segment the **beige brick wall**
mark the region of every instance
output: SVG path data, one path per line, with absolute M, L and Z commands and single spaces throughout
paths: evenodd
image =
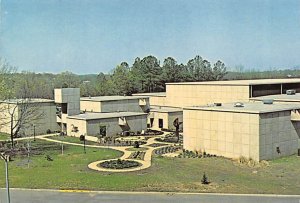
M 80 101 L 80 109 L 81 111 L 94 112 L 101 112 L 101 103 L 96 101 Z
M 198 105 L 204 105 L 217 102 L 225 103 L 228 102 L 244 101 L 245 102 L 249 100 L 249 86 L 231 86 L 209 85 L 182 85 L 168 84 L 166 87 L 166 102 L 167 106 L 182 107 Z
M 237 158 L 242 156 L 256 160 L 271 159 L 296 153 L 298 145 L 298 138 L 290 120 L 290 112 L 288 111 L 278 113 L 260 114 L 237 113 L 231 112 L 203 111 L 199 110 L 187 110 L 185 109 L 183 113 L 184 148 L 192 151 L 196 150 L 205 151 L 208 153 L 231 158 Z M 281 154 L 277 154 L 276 150 L 277 145 L 280 148 Z
M 150 100 L 150 105 L 159 106 L 166 106 L 166 97 L 158 96 L 150 96 L 149 102 Z

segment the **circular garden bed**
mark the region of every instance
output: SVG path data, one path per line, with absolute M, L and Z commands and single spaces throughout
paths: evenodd
M 141 166 L 142 165 L 138 162 L 129 160 L 125 160 L 117 159 L 118 160 L 113 160 L 105 161 L 99 164 L 101 167 L 109 169 L 124 169 L 133 168 Z

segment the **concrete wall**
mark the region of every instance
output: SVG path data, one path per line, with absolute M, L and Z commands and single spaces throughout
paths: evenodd
M 52 132 L 57 131 L 59 130 L 59 126 L 56 121 L 56 107 L 54 103 L 46 103 L 42 102 L 40 103 L 36 103 L 30 104 L 30 109 L 35 113 L 33 113 L 26 117 L 25 123 L 23 127 L 21 128 L 20 133 L 25 135 L 25 136 L 29 135 L 33 135 L 34 129 L 33 124 L 35 127 L 35 131 L 36 135 L 42 134 L 46 134 L 48 129 Z M 5 124 L 7 125 L 0 125 L 0 131 L 6 133 L 10 134 L 10 123 Z M 9 114 L 4 112 L 4 114 L 0 113 L 0 117 L 5 119 L 7 123 L 10 119 L 10 115 Z M 20 110 L 21 109 L 17 107 L 18 110 L 16 111 L 14 123 L 15 121 L 16 123 L 19 118 Z M 15 104 L 10 104 L 10 109 L 14 108 Z
M 81 111 L 94 112 L 101 112 L 101 103 L 96 101 L 80 101 L 80 109 Z
M 231 158 L 238 158 L 242 156 L 253 159 L 258 161 L 264 159 L 271 159 L 296 153 L 298 146 L 298 138 L 297 134 L 292 126 L 290 112 L 286 111 L 278 113 L 258 114 L 239 113 L 229 112 L 208 111 L 196 110 L 188 110 L 184 109 L 183 114 L 184 148 L 188 150 L 197 150 L 204 151 L 208 153 Z M 277 154 L 276 147 L 280 148 L 281 153 Z
M 163 128 L 173 130 L 175 130 L 175 128 L 173 124 L 173 121 L 177 118 L 179 118 L 179 121 L 182 122 L 183 120 L 183 116 L 182 112 L 168 112 L 170 113 L 164 112 L 151 112 L 147 122 L 150 124 L 150 118 L 153 118 L 153 124 L 151 128 L 151 129 L 156 130 L 161 130 L 161 128 L 159 128 L 159 119 L 163 119 Z M 180 128 L 181 131 L 183 129 L 183 125 L 181 125 Z
M 149 100 L 147 97 L 146 102 L 146 106 L 140 106 L 139 101 L 141 100 L 137 99 L 124 100 L 108 101 L 102 101 L 101 104 L 101 112 L 119 112 L 117 111 L 124 112 L 145 112 L 145 110 L 149 108 Z
M 166 103 L 166 97 L 160 96 L 152 96 L 151 94 L 149 101 L 150 101 L 150 105 L 159 106 L 167 106 Z
M 245 102 L 249 100 L 249 86 L 232 86 L 210 85 L 196 85 L 198 84 L 188 85 L 168 84 L 166 87 L 166 102 L 167 106 L 180 107 L 192 106 L 197 105 L 205 105 L 211 103 L 219 102 L 223 103 L 228 102 L 244 101 Z
M 147 127 L 146 123 L 147 115 L 141 115 L 139 116 L 132 116 L 126 117 L 126 120 L 128 124 L 128 128 L 126 127 L 124 128 L 119 125 L 119 119 L 118 117 L 114 118 L 110 118 L 95 120 L 89 120 L 89 121 L 73 119 L 68 118 L 68 135 L 75 136 L 79 136 L 86 133 L 87 135 L 94 136 L 99 136 L 99 130 L 101 124 L 101 126 L 105 125 L 106 127 L 107 136 L 113 136 L 124 131 L 128 131 L 135 132 L 145 130 Z M 78 127 L 78 132 L 71 132 L 72 126 L 73 125 L 77 127 Z
M 59 104 L 66 103 L 67 105 L 67 115 L 71 116 L 72 115 L 76 115 L 80 113 L 80 89 L 78 88 L 63 88 L 59 89 L 55 89 L 55 103 L 61 103 Z
M 140 99 L 126 99 L 122 100 L 102 101 L 80 101 L 80 108 L 83 112 L 85 110 L 89 112 L 138 112 L 145 112 L 149 107 L 149 99 L 145 97 L 146 105 L 144 106 L 140 105 Z

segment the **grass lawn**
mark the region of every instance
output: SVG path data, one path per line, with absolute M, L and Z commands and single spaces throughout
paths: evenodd
M 0 140 L 5 140 L 10 139 L 10 136 L 9 135 L 4 133 L 0 133 Z
M 153 164 L 149 169 L 136 172 L 124 173 L 117 173 L 99 172 L 91 170 L 87 168 L 88 163 L 102 159 L 115 158 L 120 156 L 121 152 L 108 149 L 95 149 L 87 148 L 87 154 L 84 154 L 82 147 L 66 145 L 64 155 L 61 155 L 58 147 L 54 150 L 44 150 L 43 154 L 32 156 L 29 169 L 27 166 L 27 157 L 22 157 L 14 158 L 14 161 L 10 162 L 10 181 L 11 187 L 36 188 L 71 189 L 114 190 L 139 191 L 170 191 L 193 192 L 214 192 L 237 193 L 265 193 L 288 194 L 300 194 L 300 158 L 296 156 L 284 158 L 269 162 L 270 166 L 256 168 L 240 165 L 230 160 L 222 158 L 186 159 L 154 157 Z M 4 167 L 4 163 L 0 161 L 0 187 L 5 187 Z M 202 185 L 201 181 L 204 171 L 211 183 L 208 185 Z M 53 159 L 53 161 L 46 161 L 45 154 L 49 154 Z M 41 144 L 49 144 L 49 142 L 41 141 L 37 141 Z M 51 144 L 60 146 L 59 142 Z
M 79 137 L 64 136 L 60 136 L 59 135 L 55 136 L 51 136 L 46 138 L 62 141 L 74 143 L 83 144 L 83 141 L 80 141 Z M 86 145 L 98 145 L 98 143 L 91 141 L 87 141 L 86 139 Z
M 143 147 L 136 148 L 132 147 L 125 150 L 130 151 L 145 151 L 149 148 Z

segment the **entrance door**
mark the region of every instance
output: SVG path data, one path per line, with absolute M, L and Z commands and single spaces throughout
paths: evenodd
M 159 128 L 163 128 L 163 119 L 160 119 L 158 120 L 159 124 Z

